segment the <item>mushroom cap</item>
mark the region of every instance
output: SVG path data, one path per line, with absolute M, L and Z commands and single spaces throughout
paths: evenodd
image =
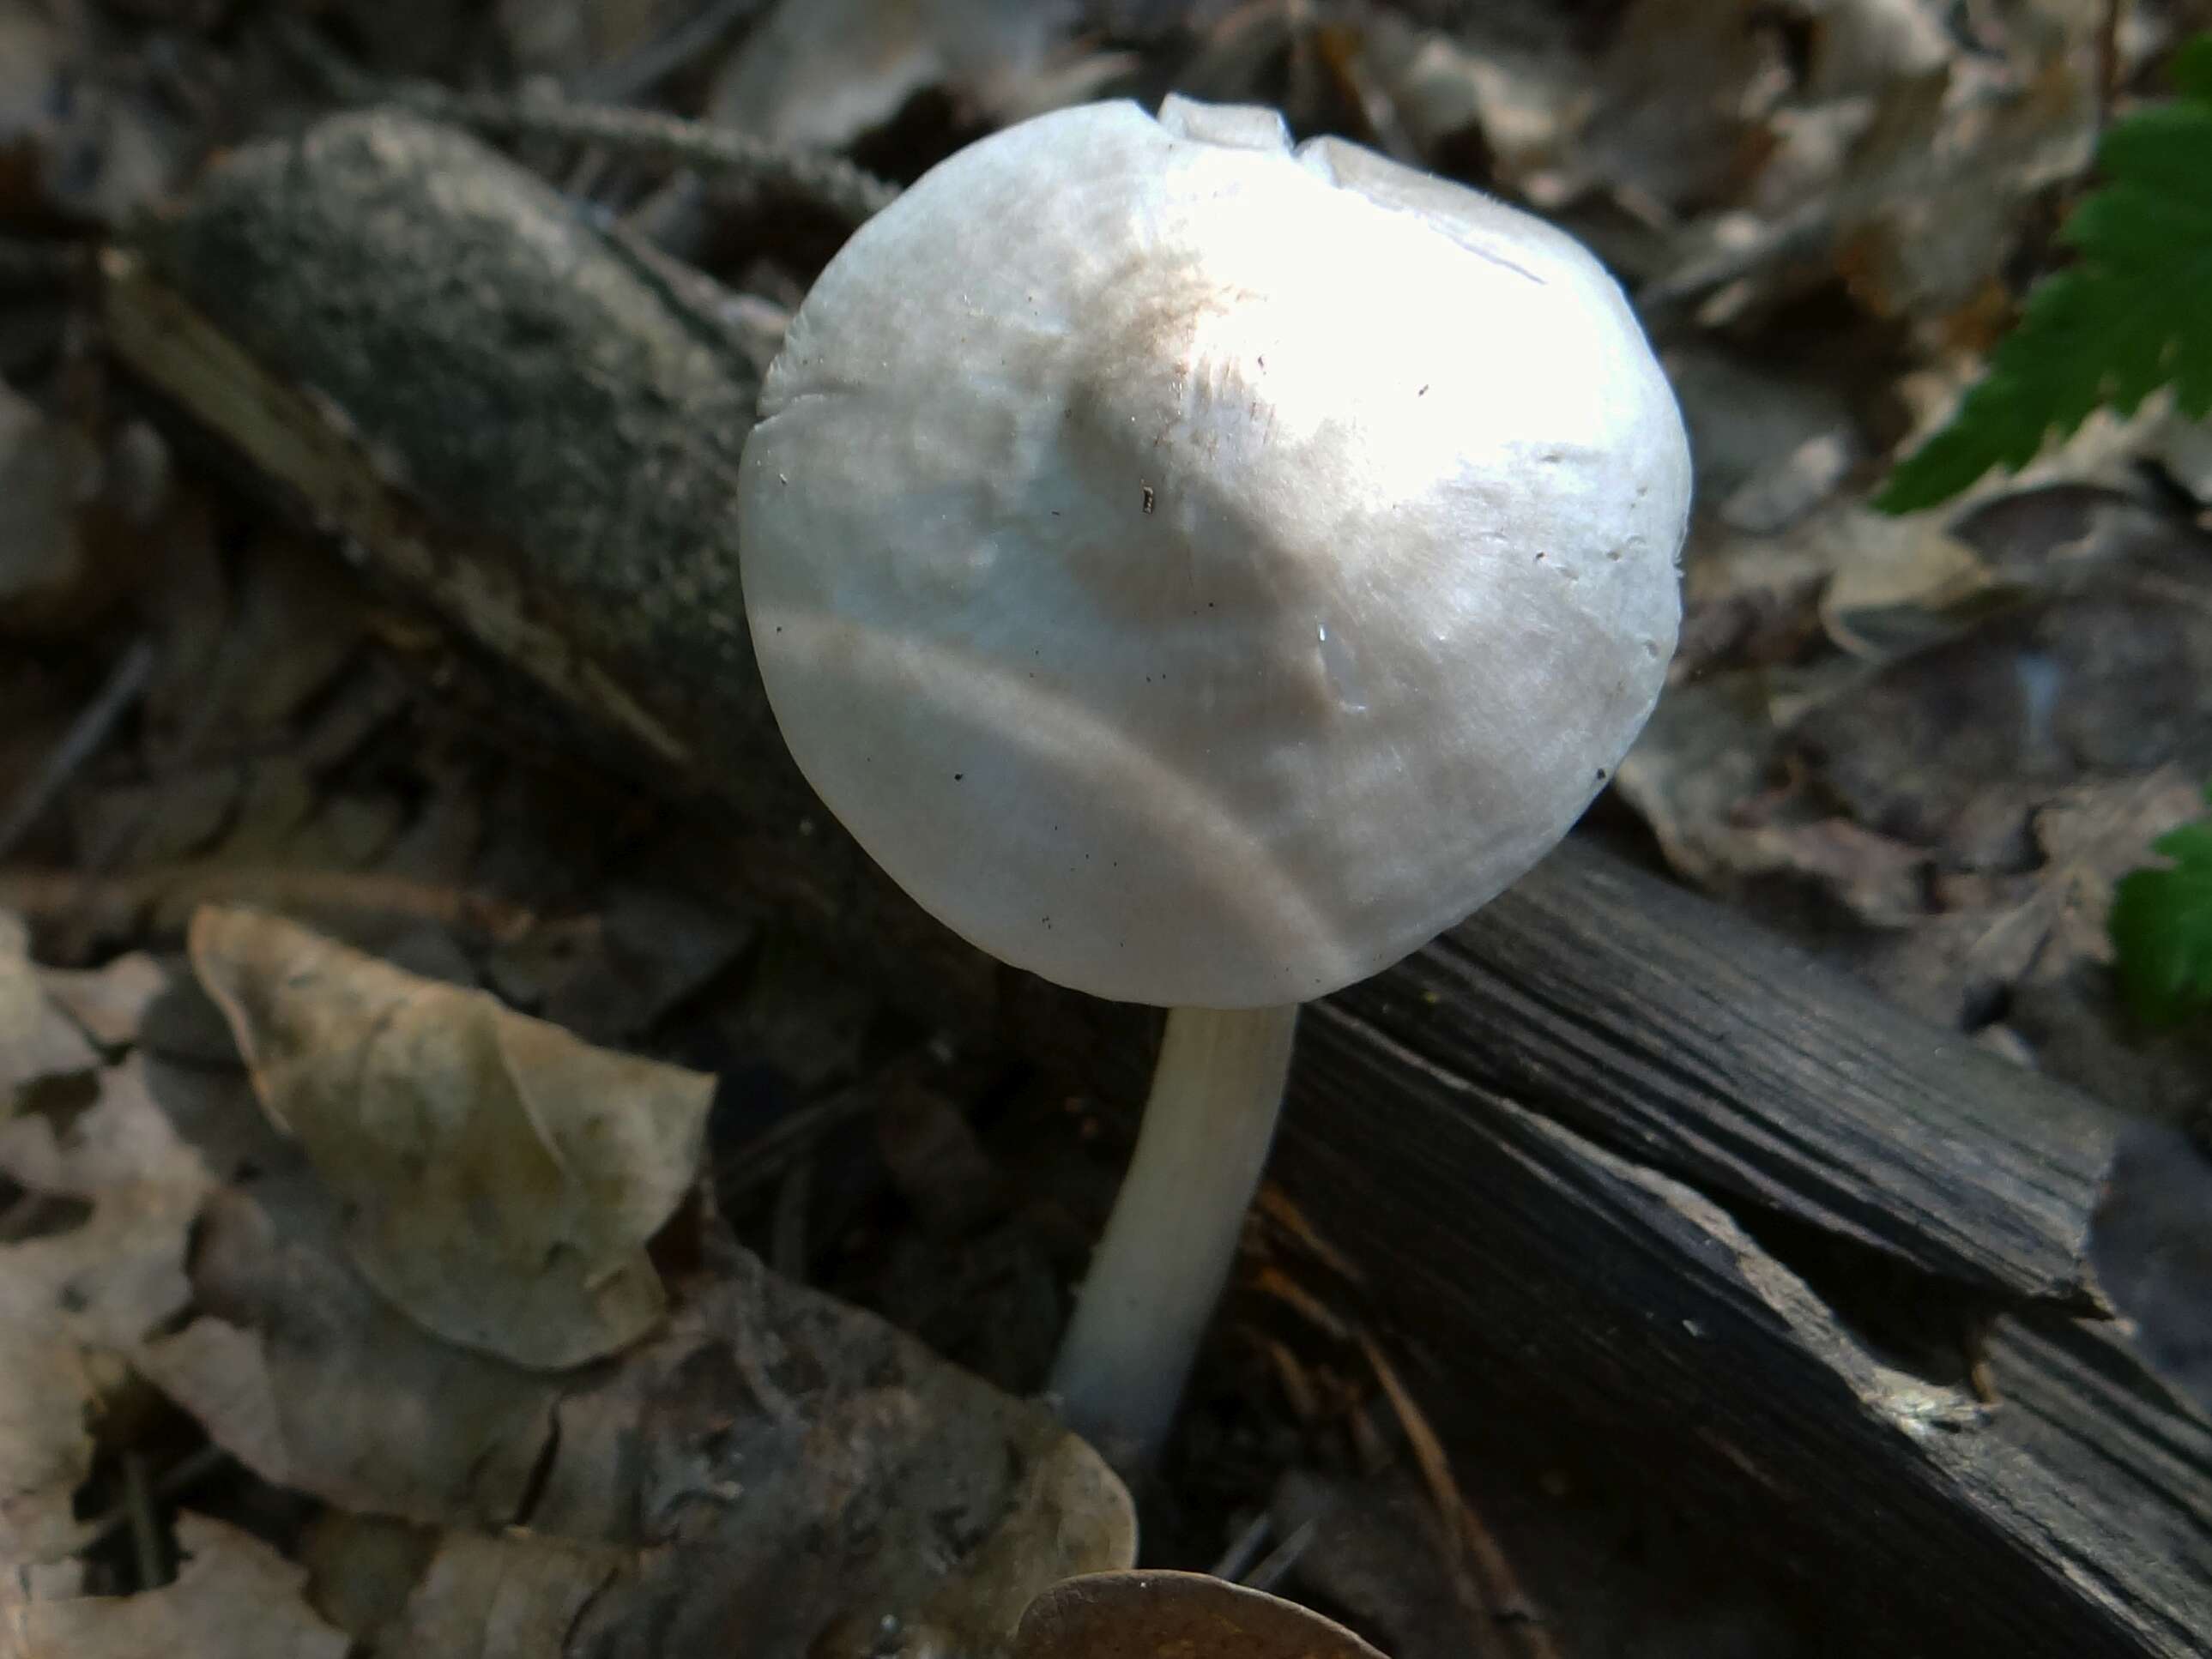
M 1112 999 L 1224 1009 L 1305 1000 L 1380 970 L 1480 906 L 1559 840 L 1609 776 L 1656 702 L 1675 637 L 1691 462 L 1674 399 L 1619 288 L 1578 243 L 1529 216 L 1334 138 L 1292 146 L 1273 112 L 1170 100 L 1157 120 L 1128 101 L 1064 109 L 1000 131 L 941 163 L 850 240 L 795 315 L 744 453 L 739 504 L 744 600 L 769 701 L 799 765 L 833 812 L 910 896 L 975 945 L 1054 981 Z

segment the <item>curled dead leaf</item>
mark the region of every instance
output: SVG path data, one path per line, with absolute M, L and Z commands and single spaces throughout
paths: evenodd
M 188 1513 L 179 1516 L 176 1533 L 185 1559 L 174 1583 L 128 1597 L 82 1596 L 28 1601 L 11 1610 L 14 1629 L 0 1625 L 0 1636 L 13 1636 L 15 1646 L 0 1642 L 9 1659 L 134 1659 L 158 1654 L 165 1659 L 346 1659 L 349 1638 L 318 1617 L 301 1595 L 306 1572 L 248 1534 L 204 1516 Z
M 42 1082 L 92 1073 L 97 1066 L 97 1057 L 80 1030 L 51 1001 L 27 954 L 28 933 L 14 915 L 0 912 L 0 1121 L 12 1115 L 21 1097 Z
M 586 1544 L 519 1530 L 496 1535 L 429 1529 L 332 1510 L 313 1522 L 303 1544 L 314 1605 L 357 1640 L 363 1656 L 469 1655 L 477 1659 L 562 1659 L 568 1637 L 593 1601 L 636 1570 L 637 1551 Z
M 1049 1589 L 1033 1601 L 1020 1623 L 1013 1659 L 1382 1659 L 1378 1650 L 1347 1629 L 1296 1603 L 1207 1575 L 1158 1571 L 1115 1571 L 1073 1577 Z
M 562 1029 L 505 1009 L 488 995 L 420 978 L 274 916 L 209 907 L 196 914 L 189 936 L 193 968 L 228 1020 L 265 1111 L 299 1141 L 320 1179 L 346 1207 L 349 1253 L 363 1276 L 401 1311 L 443 1339 L 532 1367 L 560 1370 L 604 1357 L 633 1343 L 659 1322 L 665 1296 L 644 1248 L 682 1201 L 697 1167 L 712 1077 L 592 1047 Z
M 131 1355 L 155 1329 L 181 1312 L 191 1297 L 184 1267 L 189 1233 L 208 1183 L 204 1168 L 151 1099 L 136 1060 L 100 1075 L 91 1101 L 66 1111 L 27 1113 L 0 1125 L 0 1176 L 23 1191 L 10 1218 L 25 1235 L 0 1245 L 0 1565 L 59 1560 L 82 1542 L 72 1495 L 90 1471 L 102 1406 L 121 1382 L 118 1357 Z
M 570 1564 L 609 1563 L 575 1650 L 613 1656 L 690 1651 L 667 1633 L 743 1632 L 754 1659 L 870 1654 L 884 1623 L 942 1634 L 953 1652 L 999 1653 L 1031 1597 L 1071 1574 L 1127 1566 L 1134 1557 L 1135 1516 L 1127 1491 L 1097 1456 L 1036 1404 L 1015 1400 L 947 1364 L 878 1318 L 777 1279 L 729 1242 L 708 1243 L 701 1272 L 678 1281 L 672 1316 L 656 1334 L 609 1364 L 561 1374 L 529 1370 L 439 1340 L 392 1310 L 343 1265 L 331 1200 L 296 1158 L 280 1156 L 244 1191 L 219 1194 L 209 1203 L 191 1265 L 202 1316 L 139 1353 L 142 1373 L 204 1424 L 211 1438 L 263 1477 L 362 1515 L 404 1517 L 433 1542 L 447 1529 L 527 1528 L 545 1544 L 503 1579 L 503 1620 L 532 1621 L 580 1580 L 537 1568 L 568 1542 Z M 472 1575 L 499 1561 L 453 1554 L 453 1585 L 429 1584 L 430 1541 L 380 1568 L 377 1537 L 347 1541 L 344 1575 L 391 1570 L 404 1580 L 368 1618 L 319 1601 L 350 1630 L 392 1620 L 401 1601 L 425 1595 L 423 1615 L 465 1617 Z
M 170 988 L 170 974 L 153 957 L 142 952 L 118 957 L 97 970 L 40 969 L 37 976 L 46 997 L 92 1044 L 111 1053 L 125 1049 L 137 1041 L 147 1009 Z

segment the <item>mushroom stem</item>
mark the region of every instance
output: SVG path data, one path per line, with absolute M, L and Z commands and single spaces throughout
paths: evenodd
M 1161 1448 L 1206 1328 L 1232 1267 L 1243 1222 L 1266 1160 L 1287 1076 L 1298 1004 L 1248 1010 L 1171 1009 L 1135 1150 L 1056 1361 L 1051 1385 L 1068 1424 L 1125 1472 L 1148 1467 Z

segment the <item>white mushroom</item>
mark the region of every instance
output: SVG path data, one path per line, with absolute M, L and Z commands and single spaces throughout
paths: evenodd
M 852 239 L 808 296 L 768 378 L 741 483 L 743 580 L 769 701 L 804 773 L 860 843 L 926 908 L 983 951 L 1067 987 L 1172 1010 L 1139 1146 L 1055 1371 L 1070 1421 L 1127 1466 L 1157 1449 L 1226 1273 L 1275 1121 L 1297 1006 L 1391 964 L 1493 896 L 1563 836 L 1608 777 L 1655 705 L 1675 639 L 1690 462 L 1674 399 L 1619 288 L 1579 244 L 1523 213 L 1332 138 L 1293 147 L 1273 112 L 1169 100 L 1157 120 L 1126 101 L 1057 112 L 992 136 L 939 166 Z

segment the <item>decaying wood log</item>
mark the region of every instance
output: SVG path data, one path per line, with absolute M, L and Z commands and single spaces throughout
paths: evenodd
M 1370 1268 L 1376 1295 L 1421 1342 L 1441 1386 L 1431 1395 L 1447 1426 L 1504 1413 L 1540 1421 L 1563 1410 L 1603 1440 L 1606 1456 L 1638 1455 L 1691 1507 L 1725 1507 L 1750 1548 L 1784 1559 L 1812 1582 L 1838 1627 L 1838 1652 L 2197 1655 L 2212 1607 L 2212 1434 L 2191 1406 L 2147 1374 L 2109 1324 L 2038 1312 L 2002 1318 L 1986 1356 L 1996 1401 L 1887 1364 L 1809 1285 L 1705 1194 L 1599 1148 L 1566 1127 L 1405 1051 L 1334 1002 L 1316 1008 L 1300 1049 L 1279 1164 L 1340 1249 Z
M 1500 902 L 1390 976 L 1348 991 L 1340 1003 L 1415 1056 L 1539 1109 L 1605 1146 L 1722 1195 L 1787 1216 L 1938 1277 L 2007 1299 L 2043 1300 L 2090 1312 L 2098 1304 L 2082 1264 L 2087 1214 L 2110 1153 L 2110 1127 L 2069 1089 L 1994 1061 L 1962 1035 L 1940 1033 L 1881 996 L 1810 964 L 1746 921 L 1571 841 Z
M 1862 1644 L 1899 1651 L 2182 1656 L 2212 1622 L 2212 1436 L 2105 1325 L 2082 1255 L 2114 1129 L 2097 1105 L 1896 1011 L 1741 921 L 1591 847 L 1571 844 L 1480 916 L 1399 969 L 1313 1009 L 1276 1174 L 1365 1273 L 1377 1307 L 1422 1352 L 1436 1408 L 1504 1403 L 1604 1435 L 1608 1456 L 1644 1460 L 1694 1504 L 1730 1516 L 1748 1551 L 1809 1583 Z M 797 916 L 939 1017 L 1000 1033 L 1122 1101 L 1141 1087 L 1146 1016 L 1060 994 L 990 964 L 921 915 L 826 819 L 783 753 L 753 675 L 740 607 L 731 501 L 759 367 L 706 286 L 574 216 L 553 191 L 471 140 L 406 117 L 372 113 L 237 155 L 173 217 L 104 267 L 113 349 L 184 418 L 216 435 L 382 581 L 409 591 L 670 794 L 711 803 L 726 830 L 732 883 Z M 1898 1341 L 1899 1306 L 1988 1335 L 1995 1407 L 1966 1387 L 1966 1360 Z

